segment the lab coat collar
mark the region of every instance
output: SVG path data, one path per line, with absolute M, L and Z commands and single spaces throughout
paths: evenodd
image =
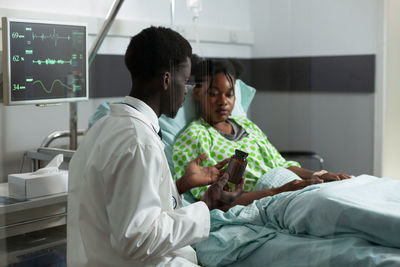
M 158 118 L 156 114 L 151 107 L 149 107 L 146 103 L 139 99 L 133 97 L 127 96 L 126 96 L 122 102 L 130 105 L 134 107 L 141 113 L 142 113 L 151 124 L 156 132 L 157 133 L 159 132 L 160 128 L 158 121 Z

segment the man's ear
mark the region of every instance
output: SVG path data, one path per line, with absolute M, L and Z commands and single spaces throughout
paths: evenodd
M 162 80 L 163 78 L 163 89 L 166 90 L 169 88 L 171 81 L 171 73 L 169 72 L 164 72 L 163 75 Z

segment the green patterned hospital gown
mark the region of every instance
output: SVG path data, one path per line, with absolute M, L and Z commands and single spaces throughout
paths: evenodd
M 230 141 L 220 134 L 216 129 L 211 126 L 202 118 L 191 123 L 178 138 L 173 148 L 173 156 L 174 168 L 176 175 L 173 177 L 176 179 L 184 174 L 188 163 L 203 153 L 207 153 L 207 159 L 201 163 L 201 166 L 211 166 L 216 164 L 224 159 L 232 156 L 237 148 L 250 154 L 247 158 L 248 162 L 244 176 L 246 177 L 245 191 L 248 192 L 252 191 L 259 177 L 263 175 L 269 170 L 276 167 L 281 167 L 300 166 L 297 162 L 285 160 L 268 140 L 264 133 L 255 124 L 245 117 L 233 117 L 229 117 L 237 122 L 248 134 L 247 136 L 238 141 Z M 201 198 L 208 187 L 203 187 L 195 188 L 190 191 L 194 197 Z

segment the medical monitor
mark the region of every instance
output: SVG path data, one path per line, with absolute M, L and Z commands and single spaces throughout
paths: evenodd
M 3 96 L 5 105 L 32 104 L 44 104 L 88 100 L 88 67 L 86 39 L 87 35 L 86 25 L 81 24 L 26 20 L 14 19 L 2 17 L 3 59 Z

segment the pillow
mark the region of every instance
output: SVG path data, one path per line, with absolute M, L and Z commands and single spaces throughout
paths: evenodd
M 247 116 L 247 114 L 248 108 L 253 98 L 256 91 L 253 87 L 246 85 L 242 80 L 238 79 L 235 84 L 235 104 L 234 108 L 232 112 L 232 115 L 237 116 Z
M 237 81 L 236 85 L 240 88 L 241 94 L 241 105 L 243 108 L 246 114 L 247 114 L 248 109 L 253 99 L 256 92 L 256 89 L 246 84 L 241 80 L 237 80 Z
M 165 145 L 164 151 L 168 161 L 169 167 L 173 176 L 175 175 L 172 158 L 172 149 L 176 139 L 189 123 L 200 117 L 196 109 L 196 103 L 193 94 L 193 87 L 190 87 L 184 101 L 183 105 L 178 112 L 175 118 L 169 118 L 164 115 L 160 116 L 159 120 L 159 124 L 162 131 L 163 141 Z M 253 98 L 256 91 L 254 88 L 247 85 L 239 79 L 235 82 L 235 105 L 231 115 L 238 116 L 246 116 L 248 108 Z
M 110 102 L 108 101 L 101 103 L 97 108 L 95 112 L 89 119 L 88 124 L 88 128 L 91 128 L 94 124 L 97 121 L 110 113 Z

